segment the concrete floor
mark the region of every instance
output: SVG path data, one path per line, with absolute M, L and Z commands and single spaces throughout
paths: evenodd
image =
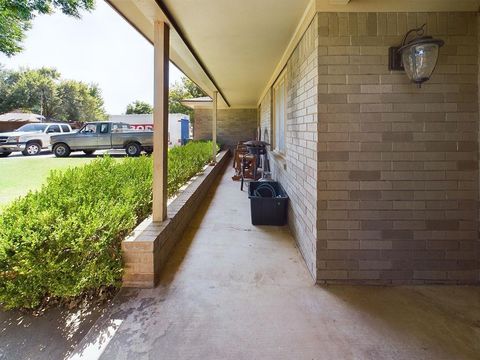
M 18 311 L 0 311 L 0 360 L 23 359 L 42 360 L 65 359 L 75 347 L 83 338 L 109 305 L 105 304 L 101 306 L 93 305 L 86 305 L 73 310 L 54 308 L 49 309 L 43 315 L 36 317 L 29 313 Z
M 249 201 L 246 194 L 239 191 L 239 184 L 231 181 L 230 166 L 217 187 L 213 189 L 169 261 L 159 285 L 156 289 L 122 290 L 120 304 L 100 319 L 75 349 L 72 359 L 86 358 L 91 359 L 290 359 L 480 359 L 480 288 L 443 286 L 392 287 L 315 286 L 287 228 L 255 227 L 250 224 Z

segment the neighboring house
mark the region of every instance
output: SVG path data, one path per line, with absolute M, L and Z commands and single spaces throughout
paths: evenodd
M 189 116 L 184 114 L 168 114 L 168 139 L 169 145 L 173 146 L 185 144 L 191 138 L 190 133 L 190 129 Z M 109 121 L 116 122 L 123 122 L 132 126 L 133 128 L 141 130 L 149 129 L 153 129 L 153 114 L 128 114 L 124 115 L 109 115 Z
M 318 283 L 413 284 L 428 283 L 479 283 L 479 213 L 478 132 L 479 124 L 478 87 L 479 49 L 478 0 L 457 1 L 331 0 L 228 1 L 208 0 L 196 2 L 143 0 L 139 1 L 106 0 L 155 46 L 155 105 L 158 124 L 167 111 L 168 58 L 218 103 L 218 137 L 233 146 L 237 140 L 252 138 L 260 126 L 261 137 L 272 144 L 271 157 L 274 177 L 284 185 L 290 197 L 289 224 L 313 279 Z M 399 45 L 408 31 L 426 23 L 426 34 L 445 40 L 433 77 L 420 88 L 411 83 L 404 71 L 389 71 L 389 47 Z M 209 122 L 213 112 L 199 105 L 194 122 Z M 156 221 L 164 219 L 166 212 L 157 204 L 152 218 Z M 154 188 L 154 204 L 167 202 L 165 196 Z M 209 137 L 209 130 L 197 130 L 196 136 Z M 167 167 L 156 167 L 163 177 Z
M 0 132 L 9 132 L 17 129 L 23 125 L 30 123 L 36 123 L 44 121 L 45 117 L 41 115 L 30 113 L 11 112 L 11 113 L 0 114 Z
M 257 117 L 257 109 L 219 109 L 217 121 L 217 141 L 224 147 L 234 148 L 238 142 L 248 140 L 256 137 Z M 185 99 L 181 101 L 182 104 L 194 110 L 193 137 L 194 140 L 210 140 L 212 137 L 212 99 L 209 97 L 202 97 L 200 98 Z

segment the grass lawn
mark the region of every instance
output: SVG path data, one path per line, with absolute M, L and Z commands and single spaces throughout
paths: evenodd
M 20 196 L 27 194 L 29 191 L 39 189 L 48 176 L 50 170 L 57 169 L 64 169 L 71 167 L 78 166 L 89 162 L 95 159 L 95 157 L 80 157 L 56 158 L 44 156 L 26 157 L 12 157 L 0 159 L 0 209 L 9 202 Z

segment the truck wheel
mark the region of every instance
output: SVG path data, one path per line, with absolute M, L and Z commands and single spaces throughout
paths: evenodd
M 25 150 L 21 151 L 24 156 L 34 156 L 39 154 L 41 150 L 41 146 L 39 143 L 35 142 L 28 142 L 26 145 Z
M 7 157 L 13 152 L 7 152 L 9 151 L 0 153 L 0 157 Z
M 87 156 L 94 154 L 95 150 L 83 150 L 84 154 L 89 155 Z
M 61 143 L 57 144 L 53 147 L 53 152 L 56 157 L 67 157 L 69 156 L 71 152 L 71 151 L 67 144 Z
M 138 157 L 141 153 L 141 148 L 139 144 L 137 143 L 130 143 L 126 145 L 125 149 L 127 156 L 132 157 Z
M 144 148 L 144 150 L 147 155 L 151 155 L 153 152 L 153 148 Z

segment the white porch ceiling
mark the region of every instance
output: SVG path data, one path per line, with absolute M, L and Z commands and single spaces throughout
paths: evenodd
M 299 0 L 106 0 L 128 21 L 152 43 L 154 21 L 165 21 L 171 25 L 170 58 L 181 70 L 211 96 L 216 89 L 220 92 L 219 107 L 230 106 L 240 108 L 255 108 L 263 92 L 281 70 L 315 11 L 478 11 L 479 0 Z
M 170 10 L 201 58 L 217 81 L 219 86 L 234 107 L 255 107 L 259 97 L 295 30 L 310 0 L 236 0 L 232 1 L 204 0 L 164 0 L 165 4 Z
M 268 81 L 287 46 L 310 0 L 165 0 L 163 3 L 174 19 L 178 28 L 171 31 L 171 59 L 176 65 L 203 88 L 210 95 L 217 86 L 232 107 L 255 107 L 263 89 Z M 108 2 L 116 9 L 149 40 L 153 42 L 153 19 L 168 20 L 155 0 L 109 0 Z M 180 30 L 187 42 L 191 44 L 195 57 L 184 43 L 176 30 Z M 213 84 L 208 75 L 213 78 L 217 85 Z M 196 56 L 204 67 L 197 63 Z

